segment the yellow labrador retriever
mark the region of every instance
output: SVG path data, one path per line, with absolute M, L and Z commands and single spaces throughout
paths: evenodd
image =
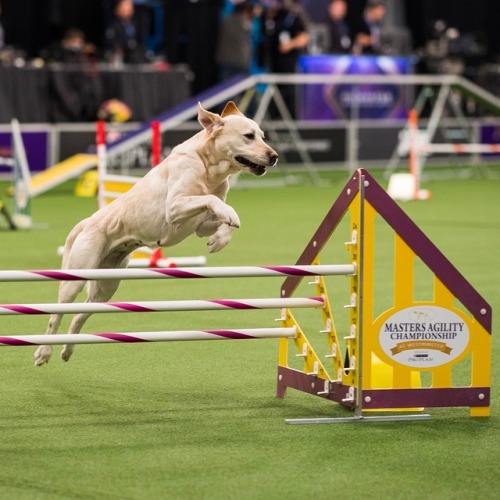
M 67 238 L 64 249 L 62 269 L 103 268 L 122 268 L 127 266 L 130 252 L 141 246 L 155 247 L 176 245 L 193 233 L 200 237 L 207 237 L 208 252 L 217 252 L 228 244 L 235 229 L 240 226 L 238 215 L 225 201 L 229 186 L 229 175 L 244 171 L 260 176 L 277 163 L 278 154 L 264 142 L 264 135 L 257 123 L 243 115 L 231 100 L 220 115 L 209 112 L 198 105 L 198 120 L 204 129 L 173 149 L 170 155 L 155 168 L 150 171 L 125 194 L 76 225 Z M 88 302 L 108 302 L 119 286 L 119 280 L 88 281 Z M 73 302 L 85 283 L 81 281 L 60 282 L 58 301 L 62 303 Z M 48 362 L 52 354 L 52 346 L 42 345 L 35 352 L 35 365 L 40 366 Z M 79 333 L 90 314 L 74 314 L 68 333 Z M 56 334 L 63 314 L 53 314 L 50 318 L 46 334 Z M 74 349 L 74 345 L 64 345 L 61 354 L 62 360 L 69 361 Z

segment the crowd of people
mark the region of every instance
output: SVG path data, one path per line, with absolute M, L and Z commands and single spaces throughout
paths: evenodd
M 311 40 L 310 29 L 312 25 L 323 28 L 327 35 L 319 48 L 320 52 L 332 54 L 379 54 L 381 28 L 386 12 L 386 6 L 383 0 L 368 0 L 363 14 L 352 28 L 347 22 L 348 0 L 305 1 L 295 0 L 228 0 L 230 11 L 223 16 L 219 33 L 216 55 L 216 60 L 220 69 L 220 78 L 224 79 L 237 73 L 246 73 L 254 71 L 267 71 L 280 74 L 295 73 L 299 56 L 311 50 Z M 279 88 L 288 108 L 293 114 L 294 102 L 294 86 L 284 85 Z
M 311 26 L 321 26 L 327 34 L 320 52 L 335 54 L 373 54 L 379 51 L 381 24 L 385 15 L 386 7 L 383 0 L 367 0 L 364 12 L 354 24 L 347 22 L 349 1 L 342 0 L 164 0 L 164 45 L 155 51 L 148 47 L 147 40 L 151 22 L 144 17 L 146 2 L 135 0 L 113 0 L 100 41 L 90 43 L 82 26 L 73 26 L 66 30 L 57 42 L 44 47 L 39 58 L 46 63 L 78 64 L 90 61 L 108 63 L 114 67 L 130 64 L 164 61 L 166 65 L 184 63 L 190 68 L 194 76 L 193 92 L 197 93 L 235 75 L 267 71 L 274 73 L 292 73 L 296 71 L 297 61 L 301 54 L 311 51 Z M 284 100 L 293 108 L 293 86 L 282 86 Z M 4 38 L 4 31 L 0 25 L 0 49 Z
M 298 56 L 310 49 L 310 26 L 323 27 L 327 35 L 319 50 L 324 53 L 337 54 L 376 54 L 380 52 L 380 35 L 382 24 L 386 14 L 386 6 L 383 0 L 368 0 L 362 16 L 351 27 L 347 21 L 348 9 L 348 0 L 226 0 L 230 7 L 222 19 L 217 48 L 217 60 L 221 68 L 221 76 L 225 77 L 241 71 L 251 72 L 254 68 L 268 70 L 275 73 L 294 73 Z
M 86 35 L 82 29 L 74 27 L 69 28 L 64 34 L 60 42 L 48 47 L 44 50 L 43 55 L 49 61 L 69 63 L 79 63 L 100 60 L 111 63 L 117 67 L 127 64 L 137 64 L 147 62 L 148 58 L 146 47 L 144 41 L 144 33 L 139 29 L 135 14 L 135 5 L 133 0 L 117 0 L 113 5 L 112 14 L 106 26 L 100 51 L 96 45 L 87 41 Z
M 324 52 L 361 54 L 377 52 L 380 26 L 385 14 L 384 0 L 367 0 L 365 12 L 355 24 L 350 26 L 347 20 L 349 2 L 344 0 L 164 0 L 164 47 L 157 47 L 153 50 L 147 45 L 148 31 L 153 29 L 151 19 L 145 19 L 148 2 L 136 0 L 103 0 L 102 5 L 108 5 L 103 24 L 103 32 L 99 40 L 86 41 L 85 27 L 80 25 L 70 26 L 57 42 L 40 48 L 38 55 L 47 61 L 79 62 L 93 58 L 117 64 L 149 62 L 160 57 L 172 62 L 194 62 L 196 52 L 200 50 L 206 59 L 214 59 L 219 70 L 218 78 L 225 78 L 237 72 L 250 72 L 258 68 L 279 72 L 293 71 L 297 55 L 306 51 L 310 42 L 309 29 L 311 22 L 328 28 L 328 45 L 321 48 Z M 203 24 L 208 26 L 202 43 L 196 45 L 197 35 Z M 4 43 L 5 35 L 0 14 L 0 48 Z M 202 19 L 189 19 L 197 14 L 206 18 Z M 214 11 L 218 18 L 211 18 Z

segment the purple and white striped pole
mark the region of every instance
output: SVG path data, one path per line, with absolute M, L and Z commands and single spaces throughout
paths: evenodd
M 246 266 L 210 267 L 197 269 L 189 268 L 180 268 L 122 269 L 76 269 L 64 270 L 0 270 L 0 282 L 41 281 L 75 281 L 109 279 L 131 280 L 136 279 L 184 279 L 207 278 L 256 277 L 316 276 L 343 275 L 354 275 L 357 267 L 353 264 L 335 265 L 271 266 Z
M 207 330 L 167 331 L 151 332 L 113 333 L 75 334 L 45 335 L 30 335 L 0 336 L 0 346 L 25 346 L 71 344 L 133 343 L 202 340 L 248 340 L 252 339 L 294 337 L 296 333 L 296 327 L 281 328 L 241 329 Z
M 281 298 L 241 299 L 184 300 L 170 301 L 113 302 L 95 303 L 57 303 L 15 304 L 0 304 L 0 315 L 28 315 L 96 313 L 145 312 L 189 311 L 208 310 L 244 310 L 290 308 L 320 308 L 324 306 L 324 299 L 320 297 L 311 297 L 309 298 Z

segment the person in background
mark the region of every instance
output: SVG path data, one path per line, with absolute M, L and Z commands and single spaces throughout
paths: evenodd
M 223 4 L 223 0 L 163 0 L 165 7 L 164 19 L 165 23 L 165 55 L 170 64 L 187 64 L 192 72 L 193 78 L 191 85 L 193 95 L 208 89 L 217 83 L 219 79 L 218 67 L 215 57 Z
M 315 23 L 326 24 L 328 21 L 328 7 L 331 0 L 301 0 L 301 5 L 307 17 L 310 22 Z
M 4 29 L 1 22 L 2 7 L 0 2 L 0 50 L 2 50 L 4 48 L 5 44 L 5 40 Z
M 127 63 L 138 63 L 145 62 L 144 50 L 134 18 L 134 5 L 132 0 L 117 0 L 113 11 L 114 17 L 105 32 L 105 56 L 108 61 L 116 64 Z
M 380 43 L 380 36 L 382 24 L 386 13 L 386 6 L 384 0 L 368 0 L 364 12 L 361 22 L 356 31 L 354 42 L 353 53 L 358 54 L 375 54 L 379 53 Z
M 64 34 L 60 42 L 54 50 L 49 58 L 56 62 L 78 64 L 87 62 L 87 49 L 85 35 L 82 30 L 75 28 L 69 28 Z
M 272 73 L 287 74 L 292 74 L 296 72 L 297 63 L 300 56 L 309 43 L 309 36 L 305 22 L 300 10 L 300 6 L 294 0 L 266 0 L 262 18 L 263 40 L 262 55 L 265 62 L 264 66 Z M 295 85 L 279 85 L 279 89 L 287 107 L 293 118 L 295 115 Z
M 216 54 L 216 58 L 219 68 L 219 78 L 222 81 L 237 75 L 248 74 L 250 70 L 250 66 L 252 50 L 251 43 L 252 15 L 252 6 L 250 0 L 230 0 L 233 5 L 233 11 L 223 16 L 219 33 Z
M 52 98 L 51 102 L 52 106 L 51 112 L 53 121 L 71 122 L 95 120 L 98 106 L 102 100 L 102 90 L 94 65 L 89 63 L 95 61 L 88 56 L 92 54 L 93 45 L 87 46 L 85 34 L 79 29 L 74 27 L 67 30 L 49 58 L 49 62 L 70 70 L 66 71 L 57 70 L 49 72 L 49 90 Z
M 329 34 L 329 43 L 328 52 L 333 54 L 348 53 L 352 50 L 352 42 L 349 27 L 346 21 L 347 11 L 348 8 L 346 0 L 331 0 L 328 6 L 328 15 L 329 15 L 327 23 Z

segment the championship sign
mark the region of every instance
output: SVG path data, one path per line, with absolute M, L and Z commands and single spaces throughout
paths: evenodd
M 455 312 L 441 307 L 428 305 L 430 306 L 413 306 L 398 311 L 383 321 L 379 333 L 379 343 L 384 353 L 393 361 L 412 368 L 431 368 L 447 364 L 462 354 L 469 344 L 469 329 L 465 320 Z

